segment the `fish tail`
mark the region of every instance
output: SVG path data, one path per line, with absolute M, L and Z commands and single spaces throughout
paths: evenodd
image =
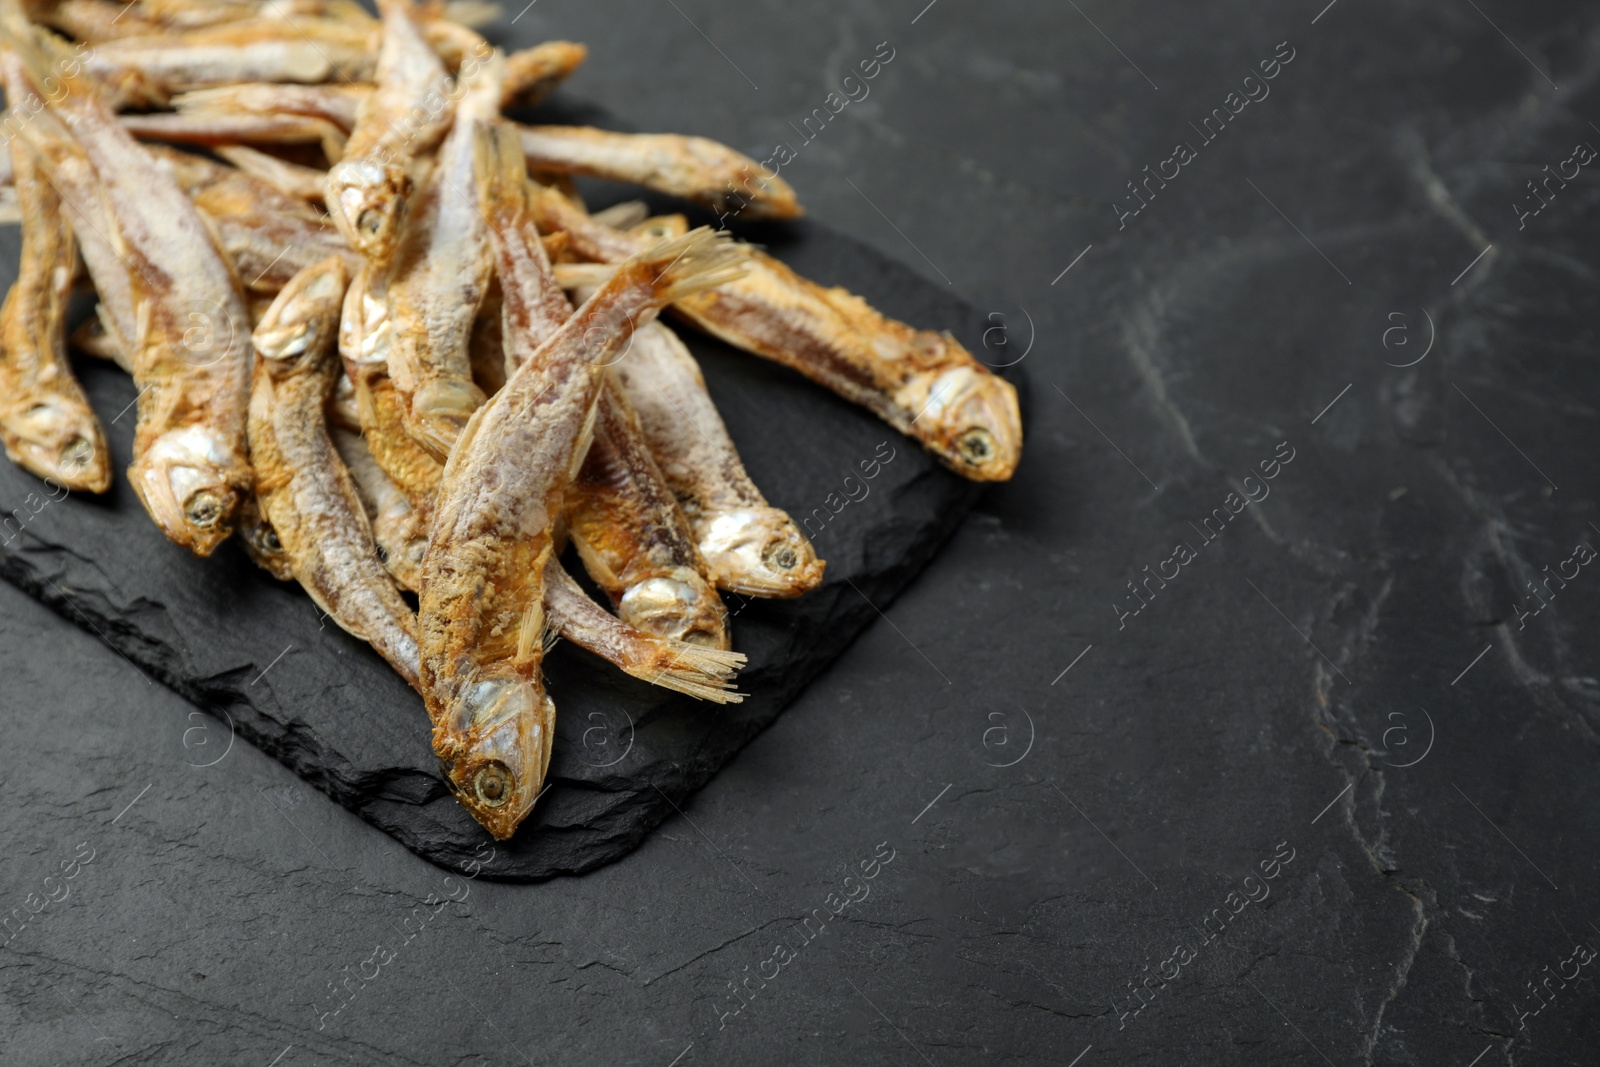
M 654 665 L 632 668 L 627 672 L 648 682 L 698 699 L 721 704 L 742 702 L 745 694 L 733 691 L 735 673 L 746 664 L 745 654 L 668 639 L 653 639 L 659 650 Z
M 733 281 L 744 274 L 748 249 L 733 242 L 726 232 L 700 227 L 681 237 L 665 241 L 636 256 L 617 270 L 619 274 L 641 275 L 648 279 L 660 303 L 668 304 Z

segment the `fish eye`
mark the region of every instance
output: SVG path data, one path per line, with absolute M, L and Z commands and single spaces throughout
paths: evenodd
M 189 499 L 185 506 L 186 517 L 197 527 L 207 528 L 216 524 L 223 515 L 224 502 L 216 493 L 209 491 L 202 491 Z
M 93 458 L 95 449 L 92 442 L 81 436 L 74 436 L 61 451 L 61 459 L 68 469 L 80 469 L 88 465 Z
M 357 228 L 360 232 L 369 237 L 376 237 L 382 229 L 384 224 L 383 213 L 377 208 L 368 208 L 361 213 L 357 221 Z
M 263 546 L 268 553 L 276 554 L 283 551 L 283 546 L 275 528 L 267 527 L 262 533 L 261 539 Z
M 773 568 L 785 571 L 794 569 L 799 563 L 799 557 L 792 546 L 782 539 L 775 539 L 767 545 L 762 557 L 764 563 Z
M 473 777 L 473 788 L 477 800 L 486 807 L 497 808 L 509 801 L 514 785 L 509 769 L 496 761 L 482 766 Z
M 963 434 L 958 443 L 958 449 L 962 458 L 971 464 L 980 464 L 992 458 L 996 451 L 994 439 L 988 431 L 981 428 L 973 428 Z

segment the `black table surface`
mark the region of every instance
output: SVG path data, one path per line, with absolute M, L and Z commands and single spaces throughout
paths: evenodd
M 0 913 L 0 1062 L 23 1064 L 897 1064 L 1592 1064 L 1600 1034 L 1600 988 L 1588 980 L 1597 928 L 1600 578 L 1595 578 L 1596 321 L 1600 8 L 1525 0 L 974 3 L 970 0 L 596 5 L 546 0 L 511 7 L 492 32 L 505 45 L 563 36 L 589 43 L 591 60 L 560 96 L 568 115 L 595 104 L 640 129 L 704 133 L 782 165 L 812 212 L 973 299 L 996 323 L 984 359 L 1025 362 L 1033 385 L 1027 454 L 1014 483 L 993 489 L 924 575 L 787 713 L 634 854 L 585 876 L 520 887 L 446 876 L 137 672 L 89 633 L 0 586 Z

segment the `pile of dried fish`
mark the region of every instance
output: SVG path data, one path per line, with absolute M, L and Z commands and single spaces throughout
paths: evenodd
M 166 537 L 204 557 L 235 532 L 260 566 L 300 583 L 326 614 L 374 648 L 425 698 L 436 753 L 458 798 L 497 838 L 509 837 L 535 804 L 550 759 L 554 708 L 541 682 L 541 658 L 559 635 L 643 679 L 709 701 L 734 701 L 735 654 L 719 590 L 764 597 L 797 597 L 821 582 L 824 566 L 795 524 L 751 483 L 689 352 L 658 312 L 786 366 L 865 407 L 970 479 L 1009 479 L 1022 447 L 1016 394 L 949 336 L 893 322 L 850 293 L 813 284 L 754 248 L 631 204 L 589 214 L 572 185 L 577 174 L 630 182 L 758 219 L 800 215 L 792 189 L 741 154 L 706 139 L 512 123 L 503 111 L 534 103 L 582 63 L 583 46 L 557 41 L 505 56 L 475 31 L 486 5 L 379 0 L 377 19 L 351 0 L 0 0 L 9 171 L 0 207 L 22 225 L 20 278 L 0 310 L 0 436 L 15 463 L 73 489 L 103 493 L 112 482 L 104 434 L 67 362 L 67 304 L 85 274 L 98 296 L 97 312 L 71 343 L 128 369 L 139 390 L 130 484 Z M 559 562 L 569 542 L 613 611 L 593 601 Z

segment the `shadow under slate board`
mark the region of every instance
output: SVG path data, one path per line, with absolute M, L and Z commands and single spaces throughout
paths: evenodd
M 680 331 L 702 363 L 709 386 L 754 479 L 774 503 L 797 517 L 828 516 L 810 527 L 828 567 L 825 585 L 796 602 L 728 600 L 735 647 L 750 657 L 738 685 L 748 696 L 741 705 L 716 706 L 644 684 L 564 641 L 546 660 L 546 679 L 559 714 L 548 789 L 512 841 L 500 845 L 484 877 L 525 882 L 591 869 L 626 854 L 767 725 L 910 581 L 961 519 L 981 489 L 945 471 L 914 442 L 790 371 L 684 329 Z M 277 582 L 251 564 L 234 541 L 204 561 L 167 542 L 143 512 L 125 479 L 135 415 L 133 383 L 115 367 L 74 354 L 80 376 L 109 434 L 118 478 L 101 500 L 74 494 L 52 502 L 43 483 L 5 462 L 0 474 L 0 576 L 111 645 L 149 677 L 175 690 L 338 802 L 432 862 L 459 870 L 488 836 L 446 790 L 430 748 L 430 726 L 420 698 L 369 649 L 324 618 L 298 586 Z M 896 317 L 924 328 L 947 328 L 979 354 L 985 321 L 946 290 L 823 225 L 804 221 L 751 231 L 774 254 L 819 283 L 844 285 Z M 17 230 L 0 231 L 6 287 L 15 277 Z M 191 765 L 215 758 L 221 744 L 174 754 Z

